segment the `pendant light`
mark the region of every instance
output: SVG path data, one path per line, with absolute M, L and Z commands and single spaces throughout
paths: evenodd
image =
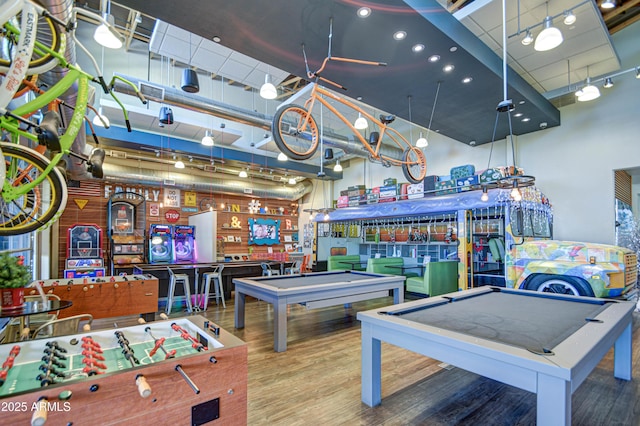
M 354 127 L 358 130 L 363 130 L 367 128 L 368 127 L 368 123 L 365 117 L 363 117 L 361 113 L 358 113 L 358 117 L 355 121 L 354 123 Z
M 277 98 L 277 90 L 271 81 L 271 76 L 270 76 L 269 69 L 265 75 L 265 80 L 263 84 L 260 89 L 260 96 L 265 99 L 271 100 Z
M 107 116 L 103 114 L 103 110 L 102 106 L 100 106 L 97 113 L 94 117 L 92 121 L 93 125 L 101 127 L 108 128 L 110 127 L 110 122 Z
M 287 161 L 288 159 L 288 158 L 284 153 L 280 152 L 277 157 L 277 160 L 280 161 Z
M 204 146 L 214 146 L 214 139 L 210 130 L 206 130 L 205 133 L 204 137 L 202 138 L 201 143 Z
M 534 48 L 537 51 L 547 51 L 553 49 L 558 46 L 563 42 L 563 37 L 561 31 L 555 27 L 553 27 L 552 17 L 549 16 L 548 7 L 548 1 L 546 5 L 547 16 L 543 21 L 544 28 L 536 38 Z
M 428 146 L 428 138 L 430 131 L 435 110 L 438 98 L 441 83 L 439 80 L 438 83 L 431 114 L 427 130 L 427 138 L 423 137 L 422 132 L 420 132 L 420 136 L 416 142 L 416 147 L 423 148 Z
M 336 160 L 336 163 L 333 169 L 336 172 L 341 172 L 343 171 L 343 167 L 341 165 L 339 160 Z
M 96 42 L 105 47 L 112 49 L 120 49 L 123 45 L 123 40 L 121 35 L 116 31 L 114 18 L 110 13 L 110 2 L 105 2 L 102 12 L 102 16 L 105 22 L 102 22 L 96 29 L 93 37 Z
M 511 116 L 511 112 L 515 107 L 512 100 L 508 98 L 507 87 L 508 89 L 507 76 L 507 45 L 506 22 L 506 0 L 502 0 L 502 50 L 503 98 L 496 108 L 497 114 L 494 126 L 488 165 L 487 168 L 491 166 L 491 157 L 497 129 L 498 125 L 498 119 L 501 113 L 506 113 L 508 121 L 509 130 L 508 141 L 511 145 L 512 165 L 513 174 L 509 173 L 505 177 L 501 178 L 494 184 L 484 185 L 482 188 L 483 192 L 481 196 L 482 201 L 488 200 L 488 192 L 489 187 L 511 188 L 510 194 L 513 201 L 517 202 L 522 200 L 522 195 L 519 188 L 530 186 L 535 183 L 535 176 L 519 175 L 516 163 L 516 157 Z
M 587 66 L 587 74 L 586 85 L 574 93 L 576 94 L 578 102 L 587 102 L 596 99 L 600 97 L 600 93 L 599 89 L 595 86 L 591 84 L 589 73 L 589 66 Z
M 189 32 L 189 59 L 188 68 L 183 69 L 181 87 L 183 91 L 190 93 L 195 93 L 199 92 L 199 85 L 198 76 L 195 70 L 191 69 L 191 57 L 192 55 L 191 46 L 192 48 L 191 41 L 192 34 Z

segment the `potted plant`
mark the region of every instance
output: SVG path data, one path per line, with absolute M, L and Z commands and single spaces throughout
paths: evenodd
M 0 257 L 0 300 L 2 309 L 10 309 L 22 306 L 24 302 L 24 289 L 32 280 L 31 270 L 25 265 L 23 256 L 13 256 L 7 253 L 3 253 Z

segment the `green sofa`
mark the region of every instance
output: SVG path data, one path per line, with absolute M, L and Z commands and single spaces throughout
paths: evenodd
M 350 270 L 363 271 L 366 269 L 361 265 L 353 265 L 352 269 L 352 266 L 346 263 L 341 262 L 357 262 L 361 260 L 360 255 L 336 255 L 332 256 L 329 256 L 327 260 L 327 271 L 344 270 Z
M 435 296 L 457 291 L 458 289 L 458 262 L 454 261 L 442 261 L 438 262 L 430 262 L 425 265 L 424 276 L 418 277 L 407 278 L 406 283 L 406 291 L 415 293 L 424 294 L 428 296 Z
M 385 258 L 372 258 L 368 259 L 366 271 L 373 273 L 378 273 L 396 275 L 403 275 L 406 277 L 416 277 L 420 274 L 413 272 L 404 272 L 400 269 L 394 268 L 389 268 L 386 266 L 404 266 L 404 262 L 403 258 L 397 257 L 387 257 Z

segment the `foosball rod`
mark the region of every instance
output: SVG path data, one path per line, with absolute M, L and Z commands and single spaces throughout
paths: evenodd
M 197 386 L 183 370 L 181 365 L 180 364 L 176 365 L 175 370 L 179 372 L 180 374 L 191 388 L 193 389 L 196 394 L 200 394 L 200 390 Z
M 155 346 L 153 350 L 149 353 L 149 357 L 153 357 L 154 353 L 155 354 L 158 347 L 163 351 L 165 355 L 165 359 L 174 358 L 176 353 L 176 350 L 172 350 L 168 352 L 164 347 L 164 340 L 160 339 L 156 339 L 151 332 L 151 331 L 150 327 L 146 327 L 145 330 L 150 336 L 154 341 Z

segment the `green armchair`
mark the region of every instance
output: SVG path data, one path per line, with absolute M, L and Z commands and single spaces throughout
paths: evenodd
M 406 283 L 406 291 L 433 296 L 454 292 L 458 290 L 458 262 L 452 261 L 441 261 L 439 262 L 432 262 L 425 264 L 424 276 L 420 277 L 415 277 L 407 278 Z
M 397 257 L 389 257 L 385 258 L 371 258 L 368 260 L 366 272 L 399 275 L 403 275 L 406 277 L 416 277 L 420 274 L 413 272 L 404 272 L 400 269 L 386 267 L 389 266 L 404 266 L 404 262 L 403 258 Z

